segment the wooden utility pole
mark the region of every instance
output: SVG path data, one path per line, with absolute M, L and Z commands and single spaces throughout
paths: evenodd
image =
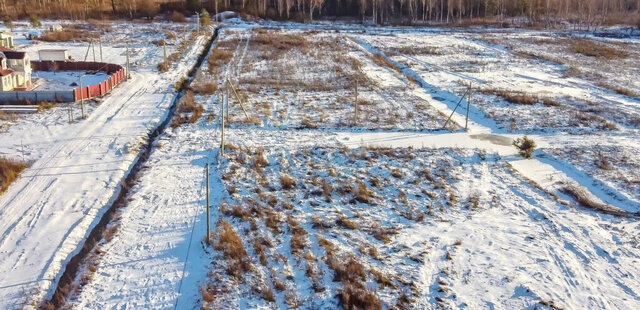
M 227 86 L 230 87 L 239 103 L 244 113 L 247 120 L 248 122 L 249 120 L 249 118 L 245 108 L 244 107 L 244 106 L 241 99 L 232 83 L 231 83 L 229 79 L 227 79 Z
M 163 57 L 165 66 L 169 65 L 167 63 L 167 56 L 166 43 L 167 42 L 163 41 Z
M 197 25 L 196 32 L 199 33 L 200 23 L 200 13 L 198 13 L 196 14 L 197 18 Z
M 358 123 L 358 83 L 359 83 L 357 78 L 356 77 L 355 94 L 355 106 L 354 121 L 354 125 L 357 125 Z
M 101 39 L 99 39 L 100 56 L 100 61 L 103 62 L 103 57 L 102 48 Z
M 131 78 L 130 77 L 130 63 L 129 48 L 128 41 L 126 44 L 126 63 L 127 79 Z
M 224 92 L 223 95 L 223 100 L 221 106 L 222 111 L 220 116 L 221 116 L 222 123 L 221 130 L 221 157 L 224 157 L 225 133 L 225 102 L 226 98 L 224 98 Z
M 226 94 L 226 121 L 228 124 L 229 120 L 229 85 L 227 84 L 225 88 Z
M 461 103 L 464 98 L 466 97 L 469 90 L 468 88 L 467 90 L 461 97 L 458 103 L 457 104 L 454 108 L 452 112 L 443 126 L 442 129 L 445 129 L 446 127 L 446 126 L 452 117 L 458 107 Z
M 91 47 L 92 45 L 93 60 L 95 62 L 96 62 L 96 58 L 95 47 L 95 43 L 94 45 L 92 41 Z
M 91 48 L 92 44 L 92 39 L 91 41 L 90 39 L 89 44 L 87 48 L 87 50 L 85 54 L 84 61 L 87 61 L 88 54 Z
M 471 93 L 472 87 L 470 82 L 468 90 L 468 98 L 466 115 L 465 126 L 465 130 L 468 131 L 468 124 L 469 114 L 471 102 Z
M 206 220 L 207 226 L 207 243 L 211 245 L 210 234 L 210 204 L 209 197 L 210 193 L 209 182 L 209 165 L 207 162 L 206 167 L 206 208 L 207 222 Z

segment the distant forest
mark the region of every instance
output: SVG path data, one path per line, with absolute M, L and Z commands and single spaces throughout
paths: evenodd
M 284 20 L 307 21 L 317 19 L 349 18 L 371 24 L 387 24 L 410 25 L 439 24 L 461 25 L 484 24 L 556 28 L 569 24 L 588 29 L 599 25 L 626 24 L 640 25 L 640 0 L 185 0 L 181 1 L 151 0 L 0 0 L 0 16 L 13 19 L 35 16 L 41 19 L 61 18 L 80 19 L 92 18 L 96 19 L 148 17 L 153 18 L 156 14 L 177 12 L 187 14 L 205 9 L 212 13 L 230 10 L 264 18 Z

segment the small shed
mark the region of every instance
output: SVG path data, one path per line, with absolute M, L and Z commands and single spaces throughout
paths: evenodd
M 46 29 L 50 32 L 58 32 L 63 30 L 62 26 L 58 24 L 53 24 L 55 25 L 51 25 Z
M 64 49 L 43 49 L 38 51 L 40 61 L 65 61 L 69 60 L 68 50 Z
M 13 40 L 13 36 L 9 33 L 4 32 L 0 32 L 0 47 L 8 48 L 10 49 L 14 47 Z

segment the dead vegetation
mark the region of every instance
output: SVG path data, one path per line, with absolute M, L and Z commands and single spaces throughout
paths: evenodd
M 13 160 L 6 157 L 0 157 L 0 194 L 7 190 L 11 183 L 17 179 L 19 175 L 23 170 L 27 168 L 26 164 L 22 162 Z
M 241 281 L 244 277 L 244 273 L 252 269 L 250 260 L 239 236 L 229 223 L 221 219 L 217 222 L 217 234 L 216 232 L 217 241 L 215 245 L 215 249 L 222 252 L 227 264 L 227 269 L 226 270 L 227 274 Z
M 480 91 L 485 94 L 493 95 L 498 96 L 502 98 L 506 101 L 513 104 L 526 105 L 543 104 L 546 106 L 550 106 L 557 107 L 562 105 L 555 100 L 547 97 L 541 98 L 524 92 L 520 92 L 503 89 L 480 88 Z
M 204 112 L 204 108 L 201 104 L 197 102 L 194 95 L 192 91 L 187 91 L 185 95 L 181 98 L 177 106 L 176 112 L 173 119 L 171 123 L 171 128 L 176 128 L 186 123 L 193 124 L 200 119 Z
M 578 38 L 572 38 L 569 43 L 569 50 L 574 53 L 577 53 L 592 57 L 608 59 L 608 60 L 628 57 L 628 53 L 624 50 L 613 47 L 603 43 L 597 42 L 595 40 Z

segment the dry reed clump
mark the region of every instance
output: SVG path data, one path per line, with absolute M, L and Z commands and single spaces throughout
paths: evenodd
M 627 216 L 629 212 L 622 210 L 601 202 L 597 201 L 596 197 L 583 187 L 572 184 L 566 186 L 561 190 L 575 199 L 579 204 L 585 207 L 608 214 L 619 216 Z
M 608 46 L 606 44 L 597 42 L 593 40 L 588 39 L 576 38 L 572 38 L 569 43 L 569 50 L 574 53 L 582 54 L 588 56 L 599 58 L 604 58 L 609 60 L 623 58 L 629 57 L 626 51 Z
M 0 194 L 4 192 L 8 188 L 11 183 L 17 179 L 19 175 L 23 170 L 27 168 L 27 164 L 17 161 L 15 161 L 5 157 L 0 157 Z
M 215 246 L 215 249 L 222 252 L 227 262 L 227 274 L 239 280 L 243 280 L 243 274 L 251 269 L 251 265 L 250 260 L 244 247 L 241 239 L 228 222 L 221 219 L 218 223 L 217 231 L 218 240 Z
M 216 69 L 220 69 L 225 65 L 232 59 L 233 55 L 230 51 L 223 50 L 217 47 L 212 50 L 210 55 L 207 61 L 208 65 L 208 69 L 210 73 L 216 72 Z
M 211 95 L 215 93 L 218 89 L 218 85 L 215 83 L 210 82 L 207 82 L 203 83 L 199 83 L 192 87 L 194 92 L 197 94 L 206 95 Z
M 202 116 L 204 111 L 204 107 L 200 103 L 196 102 L 195 97 L 192 91 L 188 91 L 178 104 L 175 116 L 171 124 L 171 127 L 174 128 L 181 126 L 183 124 L 188 123 L 192 124 L 196 122 Z
M 513 104 L 526 105 L 533 105 L 541 103 L 547 106 L 560 106 L 560 103 L 551 98 L 539 98 L 535 96 L 522 92 L 508 90 L 502 89 L 480 89 L 481 93 L 498 96 L 502 98 L 506 101 Z
M 619 86 L 612 85 L 602 81 L 598 83 L 598 86 L 615 92 L 622 95 L 630 97 L 636 97 L 640 96 L 640 94 L 630 89 Z
M 295 188 L 296 184 L 297 186 L 297 181 L 288 175 L 286 174 L 285 174 L 281 176 L 280 181 L 282 188 L 286 190 Z
M 279 58 L 285 53 L 293 49 L 297 49 L 304 54 L 309 54 L 310 50 L 310 43 L 304 36 L 297 34 L 284 34 L 272 31 L 258 31 L 257 35 L 251 40 L 251 44 L 263 50 L 262 58 L 272 60 Z
M 345 284 L 344 289 L 340 290 L 338 294 L 340 306 L 344 309 L 355 309 L 380 310 L 383 308 L 381 300 L 377 296 L 374 291 L 370 290 L 366 288 L 359 287 L 351 284 Z
M 343 282 L 358 283 L 366 281 L 366 274 L 364 268 L 355 258 L 352 254 L 345 257 L 343 256 L 341 257 L 333 255 L 327 255 L 326 262 L 327 266 L 334 271 L 334 282 Z
M 372 54 L 372 58 L 375 64 L 379 66 L 386 67 L 393 70 L 396 70 L 396 68 L 394 64 L 392 63 L 385 57 L 381 54 L 377 53 L 373 53 L 375 54 Z
M 323 179 L 322 184 L 322 194 L 324 197 L 326 202 L 331 202 L 332 200 L 332 193 L 333 187 L 327 183 L 326 179 Z
M 339 219 L 335 222 L 339 225 L 344 228 L 349 229 L 355 230 L 359 230 L 359 226 L 354 222 L 350 220 L 345 216 L 342 216 L 338 218 Z
M 168 72 L 170 66 L 168 62 L 159 62 L 157 65 L 157 67 L 158 71 L 163 72 Z
M 362 182 L 358 182 L 356 187 L 353 192 L 353 194 L 355 198 L 358 202 L 364 203 L 371 204 L 371 198 L 372 194 L 365 184 Z

